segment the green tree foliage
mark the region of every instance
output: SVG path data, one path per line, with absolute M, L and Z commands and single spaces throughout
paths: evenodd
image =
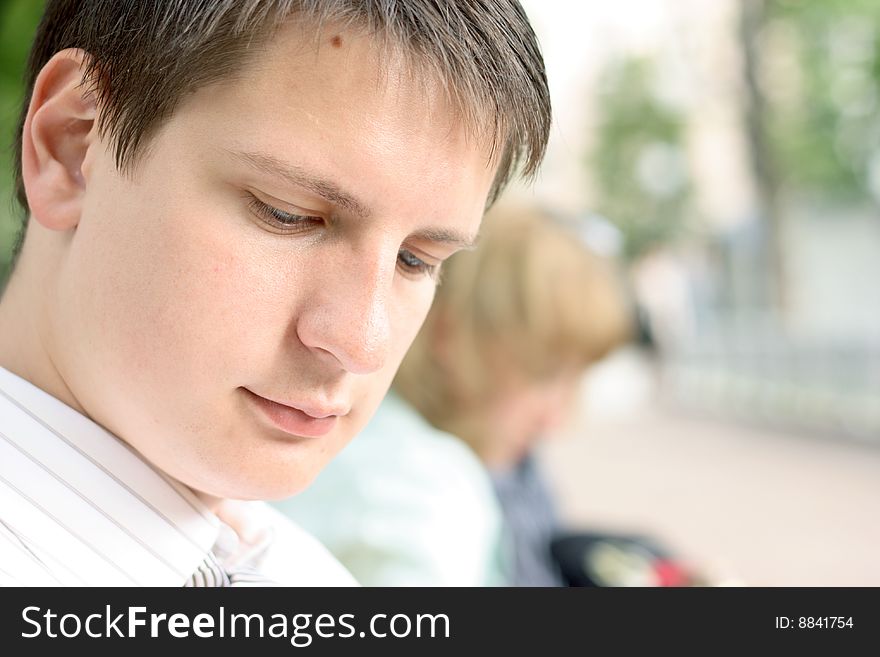
M 624 57 L 607 68 L 600 86 L 598 141 L 589 163 L 595 175 L 599 194 L 597 210 L 621 229 L 625 239 L 625 254 L 634 258 L 655 244 L 666 242 L 680 231 L 685 219 L 691 187 L 683 145 L 685 116 L 657 95 L 655 63 L 651 60 Z
M 13 159 L 12 154 L 12 144 L 23 92 L 23 71 L 32 39 L 42 11 L 43 3 L 39 0 L 1 0 L 0 5 L 0 141 L 3 157 L 0 167 L 0 285 L 5 280 L 15 239 L 20 223 L 20 212 L 12 200 Z
M 819 2 L 788 0 L 767 0 L 764 28 L 761 35 L 762 85 L 769 106 L 768 129 L 783 187 L 844 202 L 862 201 L 868 198 L 880 199 L 880 3 L 875 0 L 823 0 Z

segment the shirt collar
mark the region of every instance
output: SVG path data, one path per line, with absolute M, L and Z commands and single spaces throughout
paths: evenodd
M 20 377 L 0 367 L 0 520 L 7 533 L 11 532 L 33 558 L 30 565 L 41 564 L 52 581 L 60 584 L 181 586 L 204 559 L 217 539 L 221 523 L 190 490 L 153 467 L 128 445 L 96 423 Z

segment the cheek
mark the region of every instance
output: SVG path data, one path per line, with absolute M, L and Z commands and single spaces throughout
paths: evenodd
M 499 405 L 495 415 L 495 420 L 499 429 L 497 433 L 498 440 L 509 444 L 512 448 L 519 449 L 525 446 L 532 441 L 543 422 L 546 412 L 546 408 L 541 399 L 533 394 L 524 393 L 506 395 Z
M 518 435 L 523 429 L 523 412 L 516 402 L 516 398 L 508 395 L 501 395 L 486 408 L 485 439 L 493 444 L 496 448 L 509 443 L 518 442 Z
M 214 378 L 214 384 L 224 383 L 220 374 L 234 359 L 256 357 L 254 353 L 241 354 L 257 342 L 252 334 L 256 327 L 272 327 L 272 305 L 260 301 L 272 293 L 272 282 L 260 277 L 257 262 L 265 267 L 263 259 L 249 255 L 246 244 L 234 233 L 235 225 L 214 211 L 194 208 L 185 198 L 171 198 L 169 203 L 151 203 L 156 199 L 143 198 L 139 203 L 119 204 L 119 212 L 96 214 L 76 239 L 81 242 L 82 283 L 77 291 L 81 318 L 91 318 L 90 341 L 101 344 L 106 376 L 129 378 L 125 386 L 140 384 L 174 390 L 178 385 L 192 387 L 200 378 Z

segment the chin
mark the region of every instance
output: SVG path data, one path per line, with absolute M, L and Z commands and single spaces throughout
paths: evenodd
M 300 492 L 312 483 L 317 473 L 308 473 L 295 469 L 282 470 L 276 463 L 264 468 L 250 466 L 247 470 L 226 471 L 222 474 L 215 472 L 189 473 L 191 476 L 181 476 L 177 478 L 206 501 L 211 500 L 233 499 L 252 501 L 258 500 L 265 501 L 284 499 Z
M 237 477 L 233 480 L 227 480 L 221 488 L 221 494 L 216 496 L 231 499 L 273 501 L 293 496 L 301 492 L 311 484 L 317 473 L 305 473 L 296 471 L 267 475 L 265 471 L 242 477 Z
M 281 500 L 298 494 L 307 488 L 314 481 L 314 476 L 306 478 L 299 477 L 289 479 L 278 485 L 261 485 L 257 491 L 249 497 L 239 499 L 245 499 L 269 501 Z

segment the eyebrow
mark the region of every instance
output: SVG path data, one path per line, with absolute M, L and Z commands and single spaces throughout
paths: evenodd
M 232 156 L 257 171 L 282 178 L 289 184 L 310 190 L 328 201 L 342 207 L 363 218 L 369 216 L 370 212 L 365 205 L 349 194 L 345 192 L 336 184 L 319 176 L 312 174 L 301 168 L 283 161 L 267 153 L 224 149 Z M 475 249 L 477 237 L 464 234 L 457 231 L 439 228 L 425 228 L 414 233 L 413 238 L 449 245 L 462 250 Z
M 229 154 L 257 171 L 282 178 L 291 185 L 304 188 L 341 207 L 361 217 L 367 217 L 370 213 L 366 206 L 332 182 L 308 172 L 301 168 L 283 161 L 267 153 L 256 152 L 227 150 Z
M 460 250 L 471 250 L 475 248 L 477 239 L 476 236 L 472 237 L 458 232 L 444 229 L 436 229 L 431 228 L 417 231 L 412 235 L 416 239 L 421 239 L 433 242 L 445 244 L 452 246 Z

